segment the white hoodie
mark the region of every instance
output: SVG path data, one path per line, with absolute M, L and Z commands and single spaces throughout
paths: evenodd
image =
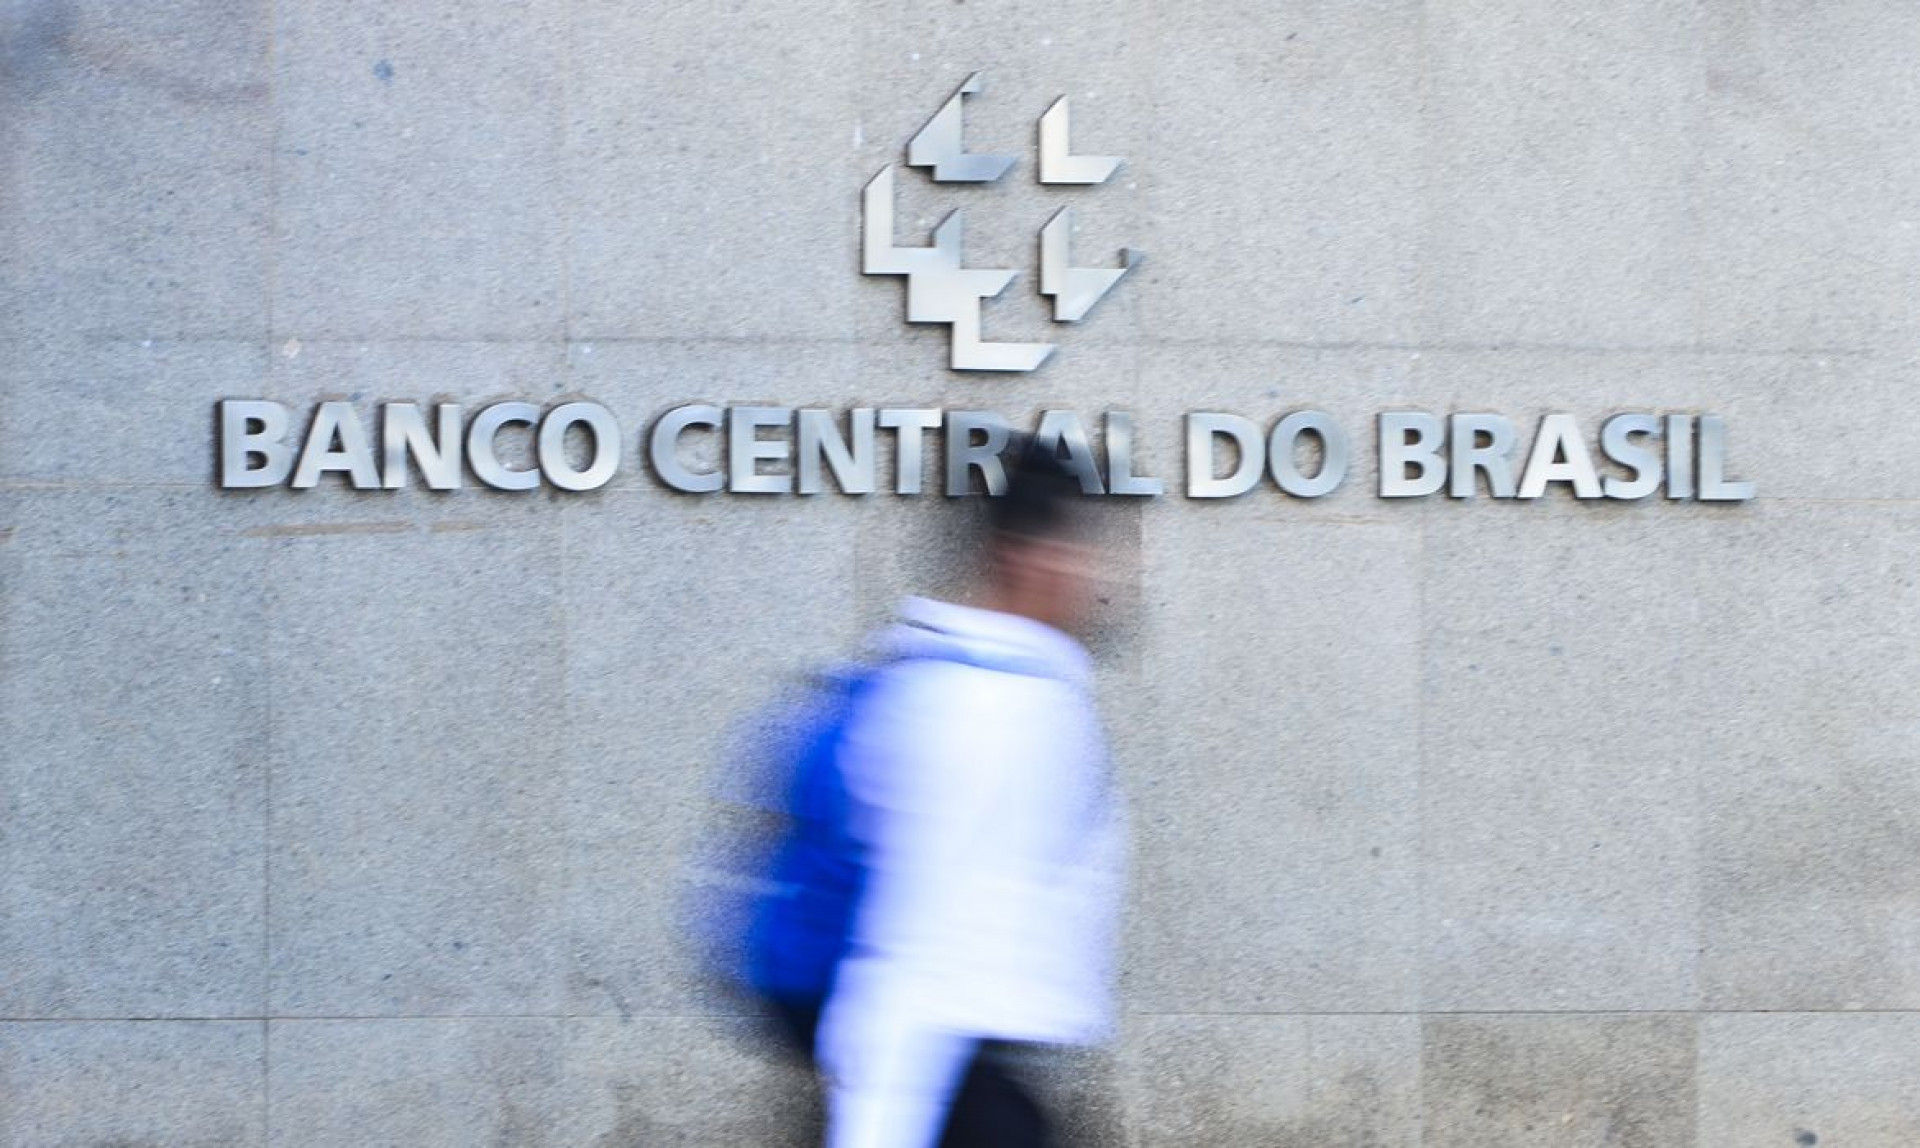
M 1099 1040 L 1110 1025 L 1111 972 L 1124 836 L 1091 694 L 1087 651 L 1065 633 L 1028 618 L 913 598 L 881 642 L 890 664 L 858 712 L 843 748 L 842 768 L 864 813 L 855 825 L 869 853 L 871 875 L 855 927 L 853 953 L 842 965 L 821 1028 L 818 1052 L 829 1079 L 832 1148 L 919 1148 L 936 1142 L 948 1100 L 975 1042 L 982 1039 L 1078 1044 Z

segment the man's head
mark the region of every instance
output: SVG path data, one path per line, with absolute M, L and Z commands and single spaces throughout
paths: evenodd
M 1007 612 L 1023 615 L 1068 631 L 1076 631 L 1089 619 L 1097 594 L 1097 548 L 1091 540 L 1087 500 L 1074 473 L 1055 454 L 1044 449 L 1030 437 L 1016 436 L 1003 456 L 1007 482 L 1004 492 L 987 500 L 987 606 Z

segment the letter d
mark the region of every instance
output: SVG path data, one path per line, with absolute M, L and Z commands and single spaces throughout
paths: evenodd
M 1187 417 L 1188 498 L 1233 498 L 1252 489 L 1258 482 L 1265 468 L 1265 437 L 1255 423 L 1243 417 L 1218 412 L 1194 412 Z M 1232 437 L 1238 450 L 1238 463 L 1232 475 L 1217 477 L 1215 450 L 1219 437 Z

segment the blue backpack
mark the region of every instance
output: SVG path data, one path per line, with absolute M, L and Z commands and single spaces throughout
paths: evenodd
M 851 949 L 856 915 L 869 877 L 869 861 L 854 828 L 855 802 L 842 767 L 842 750 L 847 733 L 886 671 L 901 664 L 896 660 L 823 675 L 799 720 L 792 724 L 773 765 L 781 773 L 766 796 L 780 819 L 779 834 L 747 910 L 741 978 L 753 994 L 782 1004 L 804 1008 L 820 1006 L 830 994 L 836 969 Z M 906 660 L 938 660 L 1006 672 L 1045 676 L 1046 666 L 1012 658 L 995 661 L 973 658 L 956 651 L 914 655 Z
M 828 997 L 837 966 L 850 948 L 855 915 L 869 873 L 863 849 L 853 832 L 854 801 L 840 765 L 840 749 L 860 705 L 876 686 L 880 667 L 826 676 L 816 688 L 817 695 L 784 750 L 791 756 L 778 812 L 786 819 L 755 903 L 748 910 L 743 979 L 756 995 L 789 1005 L 816 1006 Z

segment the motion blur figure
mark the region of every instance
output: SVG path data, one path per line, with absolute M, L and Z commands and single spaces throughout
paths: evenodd
M 1054 1143 L 1050 1122 L 1019 1073 L 1055 1047 L 1096 1043 L 1110 1028 L 1111 966 L 1124 851 L 1120 811 L 1092 698 L 1090 655 L 1073 633 L 1089 622 L 1097 599 L 1099 554 L 1086 522 L 1092 504 L 1059 460 L 1023 441 L 1009 454 L 1006 492 L 989 500 L 979 583 L 966 604 L 912 598 L 878 641 L 878 672 L 839 744 L 853 833 L 865 855 L 866 879 L 818 1029 L 816 1053 L 828 1087 L 828 1148 L 955 1148 L 974 1144 L 1008 1148 Z

